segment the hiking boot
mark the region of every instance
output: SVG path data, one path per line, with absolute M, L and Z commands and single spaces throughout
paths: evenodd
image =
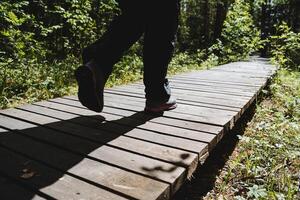
M 177 106 L 176 99 L 171 97 L 170 97 L 168 101 L 164 102 L 158 102 L 146 101 L 146 106 L 144 110 L 145 112 L 156 113 L 160 113 L 166 111 L 175 109 Z
M 93 111 L 97 112 L 101 112 L 103 109 L 103 92 L 105 83 L 105 79 L 103 73 L 99 70 L 92 70 L 88 67 L 84 65 L 79 67 L 78 68 L 75 72 L 75 76 L 78 83 L 78 98 L 82 105 Z

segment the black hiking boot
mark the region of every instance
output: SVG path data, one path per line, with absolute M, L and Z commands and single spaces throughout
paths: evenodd
M 103 75 L 100 70 L 97 70 L 97 73 L 93 72 L 91 69 L 84 65 L 79 67 L 78 68 L 75 72 L 75 76 L 78 83 L 78 98 L 82 105 L 93 111 L 97 112 L 101 112 L 103 109 L 103 92 L 105 83 L 105 79 Z

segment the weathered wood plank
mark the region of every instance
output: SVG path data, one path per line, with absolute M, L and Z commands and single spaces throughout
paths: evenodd
M 198 102 L 210 104 L 209 103 L 211 99 L 212 104 L 223 105 L 228 107 L 243 108 L 246 103 L 249 102 L 249 99 L 233 98 L 230 99 L 224 98 L 209 97 L 209 95 L 196 95 L 192 93 L 189 94 L 185 93 L 181 93 L 177 91 L 172 90 L 173 96 L 175 96 L 177 99 L 189 102 Z M 130 91 L 123 89 L 118 89 L 116 90 L 106 90 L 106 93 L 118 94 L 125 95 L 133 96 L 143 98 L 144 95 L 137 91 Z
M 181 83 L 171 82 L 171 88 L 180 89 L 189 90 L 197 92 L 197 91 L 202 92 L 206 92 L 224 94 L 230 94 L 238 96 L 253 96 L 256 92 L 256 90 L 252 88 L 248 87 L 249 88 L 233 88 L 219 87 L 215 87 L 204 85 L 199 85 L 187 84 Z M 144 89 L 144 85 L 142 84 L 134 83 L 136 84 L 132 84 L 129 86 L 136 86 L 136 87 Z M 118 86 L 121 87 L 126 87 L 124 86 Z
M 176 111 L 171 111 L 163 115 L 176 117 L 178 118 L 181 116 L 186 116 L 186 119 L 214 125 L 227 127 L 228 126 L 234 122 L 235 118 L 238 114 L 238 112 L 225 110 L 222 110 L 222 114 L 219 109 L 200 107 L 198 107 L 190 105 L 179 104 Z M 140 102 L 134 101 L 134 105 L 133 105 L 129 103 L 123 103 L 122 101 L 118 101 L 118 99 L 108 99 L 108 103 L 107 104 L 108 106 L 117 107 L 124 107 L 128 109 L 136 109 L 137 105 L 141 110 L 145 107 L 145 104 Z
M 179 81 L 191 84 L 195 83 L 196 84 L 201 84 L 205 83 L 212 84 L 217 84 L 221 85 L 226 84 L 227 86 L 242 87 L 261 87 L 261 84 L 256 83 L 252 82 L 251 83 L 237 82 L 233 82 L 229 80 L 215 79 L 206 79 L 205 77 L 199 78 L 180 77 L 179 77 L 172 77 L 171 81 Z
M 35 193 L 37 193 L 38 192 L 29 190 L 21 186 L 19 185 L 21 184 L 16 184 L 16 181 L 11 179 L 7 177 L 7 174 L 4 176 L 1 175 L 1 166 L 0 168 L 0 199 L 4 200 L 23 199 L 27 199 L 42 200 L 46 199 Z M 5 160 L 1 158 L 1 162 L 5 162 Z M 1 151 L 1 147 L 0 150 Z
M 166 197 L 168 199 L 170 192 L 170 188 L 168 183 L 155 180 L 117 167 L 77 155 L 56 147 L 30 139 L 19 134 L 15 134 L 14 132 L 1 132 L 1 146 L 8 148 L 14 151 L 20 152 L 30 158 L 40 161 L 50 167 L 60 171 L 60 176 L 67 174 L 78 179 L 83 180 L 98 187 L 108 189 L 119 195 L 124 194 L 123 197 L 132 197 L 138 199 L 153 199 Z M 62 179 L 56 174 L 50 174 L 53 179 L 52 183 Z M 9 167 L 4 167 L 0 170 L 7 170 L 3 173 L 13 173 Z M 16 162 L 8 165 L 14 167 L 19 166 Z M 40 172 L 41 173 L 49 173 L 46 171 Z M 177 176 L 172 178 L 176 181 Z M 145 167 L 148 165 L 143 165 L 139 167 Z M 176 171 L 181 168 L 177 168 L 173 171 Z M 71 182 L 77 183 L 73 179 Z M 4 155 L 8 156 L 5 152 Z M 13 171 L 16 172 L 17 168 Z M 6 160 L 9 160 L 9 156 Z M 163 166 L 162 169 L 166 169 Z M 45 184 L 43 181 L 41 184 Z M 65 191 L 63 192 L 67 193 L 69 192 Z
M 128 94 L 124 92 L 120 92 L 114 93 L 116 92 L 110 92 L 106 91 L 104 95 L 105 101 L 106 102 L 115 101 L 113 100 L 117 97 L 124 102 L 130 104 L 134 103 L 135 101 L 140 102 L 145 104 L 145 99 L 142 94 L 138 94 L 128 95 Z M 242 110 L 238 107 L 230 106 L 219 104 L 212 103 L 207 101 L 203 102 L 188 101 L 186 100 L 177 99 L 177 101 L 179 104 L 200 107 L 215 109 L 220 110 L 231 111 L 236 112 Z M 219 102 L 218 102 L 216 103 L 221 103 Z
M 244 112 L 256 98 L 258 96 L 254 96 L 243 103 L 243 104 L 243 106 L 238 106 L 238 104 L 242 104 L 242 103 L 238 102 L 238 100 L 233 101 L 231 100 L 225 100 L 226 103 L 231 102 L 236 104 L 235 106 L 229 105 L 224 106 L 221 112 L 218 107 L 222 105 L 219 105 L 220 101 L 215 101 L 216 99 L 211 98 L 211 103 L 207 103 L 210 101 L 205 101 L 205 103 L 211 105 L 209 107 L 197 104 L 200 102 L 202 105 L 203 97 L 200 96 L 192 97 L 189 95 L 185 95 L 187 96 L 180 95 L 182 96 L 178 97 L 179 102 L 184 102 L 181 105 L 197 106 L 199 108 L 210 108 L 220 112 L 223 113 L 223 110 L 228 111 L 233 111 L 235 114 L 232 116 L 236 119 L 244 113 Z M 117 91 L 106 91 L 105 96 L 107 100 L 107 106 L 116 106 L 114 105 L 110 105 L 109 102 L 112 102 L 119 101 L 123 104 L 125 104 L 129 105 L 131 103 L 127 102 L 121 101 L 122 98 L 115 99 L 111 98 L 108 94 L 116 95 L 114 94 L 116 94 L 129 97 L 133 99 L 131 101 L 135 102 L 136 101 L 141 101 L 136 98 L 143 98 L 141 94 L 137 93 L 131 93 L 128 96 L 128 92 L 122 91 L 123 92 Z M 183 113 L 179 112 L 178 110 L 173 111 L 179 115 L 186 113 L 188 111 L 183 109 Z M 199 122 L 210 123 L 209 118 L 205 119 L 207 120 L 201 120 L 201 122 L 199 118 Z M 207 112 L 205 112 L 204 115 L 209 115 L 209 116 L 213 115 L 213 113 Z M 218 113 L 218 118 L 222 120 L 222 115 L 221 117 Z M 227 121 L 229 123 L 224 125 L 229 127 L 230 123 Z M 215 107 L 215 104 L 217 104 L 217 107 Z M 133 109 L 131 108 L 127 106 L 127 108 Z M 216 115 L 212 116 L 216 118 Z M 177 97 L 175 93 L 174 95 L 176 97 Z M 217 124 L 215 125 L 219 125 L 221 124 Z M 197 112 L 192 112 L 195 113 Z M 217 122 L 219 121 L 218 119 Z
M 201 79 L 202 80 L 206 80 L 219 81 L 219 80 L 237 84 L 239 83 L 244 84 L 251 84 L 255 83 L 255 85 L 263 84 L 267 79 L 268 78 L 264 76 L 260 77 L 252 75 L 242 74 L 238 75 L 231 72 L 224 72 L 212 71 L 208 70 L 210 71 L 203 71 L 196 73 L 186 75 L 186 74 L 181 75 L 177 75 L 171 78 L 176 79 L 181 78 L 189 80 L 197 80 Z
M 200 122 L 214 125 L 218 126 L 231 127 L 239 115 L 239 112 L 237 111 L 222 110 L 222 112 L 221 113 L 219 109 L 203 107 L 198 107 L 193 105 L 183 104 L 179 104 L 179 105 L 176 109 L 176 110 L 164 113 L 164 116 L 168 116 L 177 118 L 184 117 L 186 117 L 182 119 L 186 119 Z M 131 109 L 134 110 L 138 109 L 142 110 L 144 108 L 145 104 L 136 100 L 136 99 L 132 98 L 134 105 L 132 103 L 128 103 L 123 101 L 119 98 L 115 99 L 116 98 L 107 98 L 106 105 L 112 107 L 119 108 L 123 107 L 127 109 Z
M 107 122 L 106 124 L 111 124 L 111 125 L 103 127 L 97 123 L 98 119 L 95 117 L 95 113 L 82 107 L 81 108 L 64 105 L 66 103 L 71 100 L 59 99 L 55 99 L 51 102 L 40 102 L 35 105 L 42 106 L 48 108 L 71 113 L 75 116 L 84 116 L 83 121 L 81 117 L 80 120 L 71 120 L 77 123 L 82 125 L 86 125 L 90 127 L 97 128 L 105 130 L 112 131 L 115 129 L 115 124 L 117 124 L 131 127 L 132 128 L 144 130 L 153 131 L 161 134 L 170 135 L 182 138 L 196 140 L 196 141 L 207 142 L 213 140 L 216 134 L 212 134 L 199 131 L 192 130 L 160 124 L 147 121 L 143 121 L 130 117 L 132 116 L 126 117 L 120 116 L 107 113 L 102 113 L 101 116 L 103 116 Z M 42 109 L 44 108 L 38 107 L 37 109 Z
M 32 199 L 36 200 L 43 199 L 48 199 L 52 198 L 57 199 L 106 199 L 118 200 L 127 199 L 130 197 L 117 192 L 113 193 L 89 183 L 85 182 L 66 174 L 64 172 L 53 169 L 35 161 L 15 153 L 4 148 L 0 147 L 1 162 L 0 171 L 8 176 L 13 178 L 16 181 L 32 190 L 31 192 L 22 190 L 20 192 L 20 187 L 6 182 L 0 187 L 1 195 L 0 194 L 1 199 Z M 43 193 L 45 198 L 41 197 L 36 193 Z
M 77 135 L 82 135 L 88 132 L 95 135 L 100 135 L 103 137 L 108 134 L 108 140 L 110 141 L 112 136 L 114 139 L 119 136 L 122 135 L 158 144 L 180 149 L 192 152 L 197 153 L 207 150 L 207 144 L 205 143 L 167 135 L 159 134 L 155 132 L 150 131 L 133 129 L 131 128 L 129 129 L 123 126 L 119 126 L 116 124 L 112 125 L 107 123 L 105 123 L 101 126 L 110 130 L 113 128 L 114 131 L 108 131 L 97 129 L 99 128 L 84 127 L 75 123 L 72 123 L 68 121 L 64 121 L 64 123 L 57 123 L 61 120 L 58 118 L 54 118 L 54 116 L 43 116 L 39 114 L 23 111 L 25 110 L 7 110 L 6 115 L 12 116 L 20 118 L 25 118 L 40 125 L 43 125 L 47 127 L 52 128 L 56 130 L 66 132 L 70 134 Z M 51 112 L 50 111 L 46 114 L 57 116 L 57 113 Z M 102 123 L 98 120 L 98 124 Z M 181 143 L 181 146 L 177 145 Z
M 186 138 L 194 141 L 198 141 L 203 142 L 209 146 L 201 150 L 199 154 L 199 158 L 201 158 L 201 155 L 206 153 L 207 150 L 211 150 L 218 142 L 223 136 L 225 130 L 221 127 L 213 126 L 205 124 L 195 124 L 191 122 L 185 122 L 183 121 L 170 119 L 168 122 L 168 120 L 164 123 L 172 122 L 173 123 L 177 121 L 182 123 L 186 126 L 186 130 L 182 129 L 174 129 L 177 131 L 172 132 L 170 128 L 169 134 L 179 136 L 182 138 Z M 78 111 L 86 115 L 88 115 L 90 111 L 82 107 L 78 101 L 71 100 L 65 99 L 54 99 L 53 102 L 61 103 L 73 106 L 77 106 L 85 111 Z M 117 110 L 121 116 L 126 116 L 126 114 L 131 112 L 125 110 L 117 109 L 105 107 L 104 109 L 103 116 L 109 117 L 108 111 L 113 110 L 110 112 L 115 113 Z M 174 147 L 179 146 L 184 149 L 191 151 L 190 149 L 186 147 L 186 144 L 181 144 L 179 145 L 178 141 L 172 139 L 168 144 L 173 146 L 173 142 L 175 142 Z M 134 137 L 138 137 L 135 135 L 131 135 L 137 130 L 134 130 L 127 133 Z M 144 136 L 150 139 L 151 133 Z M 156 120 L 163 119 L 167 119 L 169 118 L 153 118 Z M 138 116 L 143 116 L 143 114 L 139 112 Z M 160 141 L 153 137 L 154 141 Z M 115 126 L 114 124 L 111 128 L 113 129 Z M 164 124 L 158 123 L 160 126 Z M 125 111 L 125 115 L 123 112 L 121 111 Z M 197 132 L 193 131 L 197 129 Z M 160 144 L 166 144 L 165 142 Z M 168 131 L 168 128 L 165 130 Z M 144 139 L 139 137 L 137 138 Z M 191 129 L 187 128 L 191 127 Z M 194 127 L 197 126 L 199 127 Z
M 235 109 L 238 108 L 238 109 L 243 107 L 244 106 L 244 102 L 237 101 L 235 102 L 228 100 L 218 99 L 200 96 L 194 97 L 189 97 L 186 95 L 179 95 L 181 96 L 176 96 L 177 100 L 182 102 L 185 103 L 200 103 L 202 104 L 214 106 L 214 105 L 219 106 L 220 106 L 223 108 L 231 108 Z M 144 94 L 130 92 L 122 91 L 114 91 L 106 90 L 105 93 L 105 98 L 109 97 L 110 93 L 112 95 L 121 95 L 123 99 L 124 98 L 128 97 L 129 98 L 139 98 L 145 101 L 144 96 Z
M 171 78 L 172 93 L 178 100 L 179 105 L 177 109 L 163 113 L 161 116 L 154 116 L 142 112 L 145 106 L 144 87 L 141 82 L 112 88 L 105 91 L 105 106 L 102 114 L 97 114 L 83 107 L 75 96 L 54 99 L 3 111 L 0 111 L 0 155 L 5 164 L 0 167 L 0 190 L 17 190 L 16 194 L 24 196 L 28 199 L 52 198 L 67 199 L 169 199 L 174 193 L 195 170 L 199 161 L 203 161 L 223 136 L 226 130 L 230 129 L 245 111 L 254 101 L 271 76 L 275 73 L 275 68 L 262 59 L 255 59 L 255 62 L 239 62 L 222 65 L 206 71 L 198 71 L 177 75 Z M 25 167 L 29 167 L 39 174 L 27 180 L 20 179 L 20 173 Z M 11 184 L 2 184 L 3 176 L 15 182 Z
M 174 117 L 170 116 L 162 116 L 160 117 L 156 117 L 152 119 L 148 120 L 151 122 L 177 127 L 194 130 L 201 131 L 209 133 L 217 134 L 221 134 L 223 131 L 223 127 L 202 123 L 185 120 L 185 118 L 179 118 Z M 106 106 L 103 113 L 108 113 L 117 115 L 122 116 L 131 116 L 135 118 L 137 117 L 140 119 L 148 119 L 150 115 L 146 115 L 142 113 L 143 107 L 128 107 L 126 103 L 124 107 L 123 105 L 123 109 L 111 107 Z M 83 107 L 78 101 L 77 97 L 73 96 L 69 96 L 62 99 L 68 100 L 72 100 L 67 102 L 68 105 L 71 105 L 83 108 Z M 59 98 L 54 100 L 55 101 L 59 100 Z M 179 117 L 183 116 L 179 115 Z M 136 116 L 133 115 L 136 114 Z M 138 114 L 136 113 L 139 112 Z
M 218 99 L 233 100 L 237 99 L 243 101 L 241 100 L 246 100 L 250 97 L 249 96 L 237 95 L 229 94 L 225 94 L 217 93 L 213 91 L 208 92 L 204 91 L 191 91 L 182 89 L 172 88 L 172 92 L 174 95 L 183 96 L 190 96 L 191 98 L 200 96 Z M 106 90 L 109 91 L 116 91 L 131 92 L 141 94 L 145 93 L 144 92 L 144 88 L 131 86 L 127 86 L 129 87 L 116 87 L 108 89 Z
M 216 96 L 212 97 L 208 94 L 204 94 L 198 95 L 194 92 L 186 92 L 188 91 L 182 92 L 182 93 L 173 89 L 172 92 L 173 94 L 177 99 L 189 102 L 197 102 L 210 104 L 214 105 L 215 104 L 220 105 L 224 105 L 228 107 L 231 107 L 242 108 L 246 107 L 255 99 L 255 95 L 251 98 L 237 97 L 220 96 L 216 97 Z M 114 89 L 112 90 L 106 90 L 107 93 L 109 93 L 127 95 L 139 97 L 143 97 L 144 95 L 138 90 L 135 91 L 131 89 Z
M 20 130 L 25 134 L 32 137 L 37 138 L 82 154 L 85 154 L 105 144 L 108 146 L 124 150 L 163 161 L 186 167 L 189 175 L 194 171 L 197 165 L 197 154 L 164 146 L 158 145 L 124 136 L 120 134 L 112 134 L 109 132 L 97 135 L 93 134 L 88 134 L 90 131 L 84 127 L 81 129 L 84 134 L 75 136 L 80 136 L 80 138 L 61 132 L 53 131 L 52 129 L 48 129 L 44 127 L 38 127 L 36 125 L 16 119 L 12 119 L 4 116 L 0 118 L 4 127 Z M 91 127 L 98 127 L 99 121 L 98 119 L 89 118 L 85 117 L 77 118 L 70 117 L 72 118 L 63 118 L 63 120 L 67 120 Z M 41 109 L 41 112 L 44 112 L 43 107 L 35 107 Z M 95 114 L 87 110 L 91 116 Z M 57 117 L 61 113 L 55 112 Z M 22 129 L 30 129 L 30 131 L 25 131 Z M 43 134 L 38 134 L 39 132 L 43 132 Z M 85 113 L 81 111 L 81 115 Z M 206 140 L 210 141 L 210 137 Z
M 129 170 L 133 170 L 134 172 L 143 174 L 152 177 L 156 177 L 160 180 L 162 180 L 171 184 L 174 183 L 178 183 L 172 179 L 176 177 L 176 179 L 182 179 L 185 175 L 184 168 L 149 158 L 148 158 L 125 151 L 124 151 L 104 145 L 103 145 L 93 151 L 89 156 L 98 155 L 97 159 L 101 159 L 100 160 L 110 164 L 116 165 Z M 164 169 L 172 168 L 175 172 L 166 172 L 162 171 L 152 172 L 148 172 L 147 170 L 143 170 L 142 165 L 146 164 L 151 168 L 156 166 L 160 166 Z M 85 133 L 89 129 L 79 126 L 75 126 L 80 130 Z M 84 144 L 85 141 L 82 141 L 83 145 L 90 147 L 97 147 L 97 145 L 88 143 L 89 144 Z M 127 159 L 121 160 L 124 162 L 119 162 L 119 155 L 124 155 L 120 157 Z M 176 184 L 171 188 L 175 191 L 178 189 Z M 199 145 L 202 143 L 190 141 L 194 147 L 193 142 Z M 29 115 L 34 116 L 30 113 L 26 113 L 28 117 Z M 181 141 L 185 139 L 178 138 L 177 140 Z M 18 115 L 23 113 L 17 111 Z M 166 135 L 162 137 L 167 138 Z M 9 115 L 13 115 L 10 112 Z M 109 153 L 113 151 L 113 154 Z M 109 154 L 111 156 L 106 156 Z M 65 121 L 63 125 L 66 123 Z M 51 111 L 47 112 L 50 113 Z
M 202 80 L 192 82 L 187 80 L 173 79 L 174 78 L 170 79 L 171 84 L 173 83 L 175 84 L 179 83 L 177 84 L 187 85 L 195 87 L 203 86 L 204 87 L 216 88 L 220 89 L 221 88 L 232 89 L 236 89 L 250 91 L 252 92 L 257 90 L 257 89 L 261 87 L 262 86 L 249 85 L 245 85 L 227 84 L 218 82 L 208 81 L 200 81 Z

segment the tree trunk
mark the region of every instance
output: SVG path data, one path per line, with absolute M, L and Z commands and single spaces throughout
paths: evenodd
M 300 1 L 298 0 L 299 1 L 294 1 L 294 7 L 293 5 L 294 11 L 293 26 L 293 31 L 298 32 L 300 32 Z
M 262 6 L 261 9 L 261 40 L 266 40 L 267 38 L 268 33 L 267 32 L 267 7 L 268 1 L 266 0 L 265 1 Z M 262 57 L 267 57 L 267 45 L 265 45 L 264 48 L 261 49 L 261 53 L 260 51 Z
M 217 0 L 216 16 L 214 26 L 214 35 L 213 39 L 214 41 L 221 37 L 222 30 L 224 21 L 226 19 L 226 15 L 228 10 L 228 1 Z
M 210 18 L 209 4 L 209 0 L 205 0 L 204 7 L 204 40 L 205 40 L 204 42 L 206 51 L 206 55 L 208 55 L 208 50 L 210 42 L 209 40 L 210 40 L 209 36 L 210 28 L 209 24 Z
M 219 1 L 221 0 L 218 0 L 217 3 L 216 14 L 214 28 L 214 40 L 218 39 L 221 35 L 222 26 L 223 22 L 222 20 L 223 10 L 223 6 L 222 2 Z

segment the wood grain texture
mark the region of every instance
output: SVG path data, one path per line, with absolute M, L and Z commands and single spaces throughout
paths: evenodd
M 261 59 L 256 59 L 248 62 L 238 62 L 222 65 L 209 70 L 190 72 L 173 76 L 170 80 L 173 95 L 178 98 L 178 107 L 174 110 L 166 112 L 160 115 L 153 115 L 143 112 L 145 104 L 144 87 L 141 81 L 130 84 L 107 89 L 104 94 L 105 106 L 102 113 L 95 113 L 82 106 L 75 95 L 43 101 L 10 109 L 0 111 L 0 199 L 108 199 L 170 199 L 174 194 L 203 162 L 209 156 L 210 152 L 233 126 L 256 99 L 276 70 L 273 66 Z

